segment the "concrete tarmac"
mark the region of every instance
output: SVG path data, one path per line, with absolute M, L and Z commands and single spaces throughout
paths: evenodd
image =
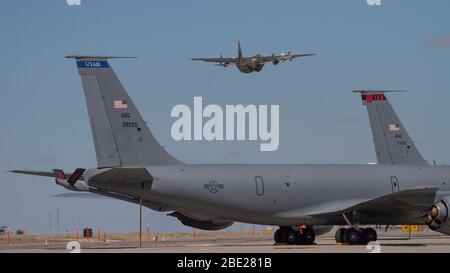
M 275 245 L 271 235 L 269 234 L 239 238 L 191 238 L 172 239 L 163 241 L 143 241 L 143 245 L 140 249 L 138 241 L 96 242 L 81 242 L 81 253 L 368 253 L 372 251 L 378 251 L 384 253 L 450 253 L 450 237 L 429 231 L 425 231 L 412 234 L 412 238 L 408 238 L 408 234 L 397 230 L 385 233 L 379 231 L 379 238 L 377 243 L 369 246 L 360 246 L 340 245 L 335 242 L 333 232 L 317 237 L 315 245 L 306 246 L 296 245 Z M 32 244 L 16 244 L 10 245 L 0 244 L 0 253 L 67 253 L 70 251 L 66 249 L 66 243 L 51 243 L 46 246 L 43 244 L 36 243 Z

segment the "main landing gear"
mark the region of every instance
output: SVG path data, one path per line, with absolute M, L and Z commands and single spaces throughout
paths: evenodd
M 315 235 L 314 231 L 310 228 L 285 227 L 281 227 L 274 233 L 274 239 L 277 244 L 283 243 L 291 245 L 310 245 L 314 244 L 315 239 Z
M 369 242 L 377 240 L 377 234 L 374 228 L 360 228 L 356 216 L 356 212 L 353 212 L 352 214 L 351 221 L 346 214 L 342 214 L 345 221 L 350 228 L 342 228 L 338 229 L 335 235 L 335 239 L 337 243 L 341 243 L 353 245 L 367 245 Z
M 367 245 L 369 242 L 378 240 L 377 239 L 377 235 L 376 231 L 372 228 L 361 228 L 357 229 L 357 228 L 352 227 L 350 228 L 342 228 L 338 229 L 335 235 L 335 239 L 337 243 L 341 243 L 353 245 Z

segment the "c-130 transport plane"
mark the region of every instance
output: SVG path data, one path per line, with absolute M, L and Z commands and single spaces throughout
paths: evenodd
M 82 81 L 93 137 L 98 166 L 88 169 L 80 168 L 67 175 L 61 169 L 52 172 L 20 170 L 12 172 L 43 176 L 55 177 L 56 183 L 74 191 L 86 191 L 135 203 L 141 202 L 144 206 L 157 211 L 164 211 L 177 218 L 185 225 L 205 230 L 218 230 L 230 226 L 235 221 L 265 225 L 275 225 L 280 227 L 274 234 L 275 243 L 300 244 L 313 244 L 316 236 L 326 233 L 335 225 L 348 226 L 338 230 L 335 237 L 338 242 L 353 244 L 366 244 L 377 239 L 377 232 L 371 228 L 364 228 L 365 225 L 389 225 L 412 224 L 427 225 L 434 230 L 450 235 L 449 207 L 450 201 L 450 166 L 431 166 L 423 164 L 357 164 L 342 165 L 282 164 L 208 164 L 194 165 L 183 163 L 172 156 L 157 142 L 108 62 L 113 57 L 97 56 L 67 56 L 75 59 Z M 380 110 L 383 117 L 381 130 L 387 134 L 399 133 L 399 122 L 391 126 L 388 114 Z M 383 92 L 371 92 L 370 97 L 363 93 L 363 101 L 368 104 L 375 102 L 385 105 L 386 99 Z M 391 128 L 391 132 L 383 130 Z
M 220 56 L 220 58 L 190 58 L 194 61 L 198 61 L 211 62 L 216 63 L 215 66 L 223 66 L 221 67 L 236 66 L 240 72 L 248 74 L 254 72 L 260 72 L 263 68 L 266 63 L 270 62 L 274 65 L 277 65 L 281 62 L 292 61 L 296 58 L 301 57 L 313 56 L 317 54 L 291 54 L 291 50 L 286 54 L 282 53 L 279 55 L 273 54 L 270 56 L 262 55 L 258 54 L 251 57 L 244 57 L 242 51 L 240 41 L 238 41 L 238 57 L 226 57 Z

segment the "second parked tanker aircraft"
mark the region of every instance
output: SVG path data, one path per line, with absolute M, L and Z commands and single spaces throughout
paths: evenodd
M 345 225 L 336 232 L 336 241 L 352 244 L 366 244 L 377 239 L 376 231 L 363 225 L 391 225 L 412 224 L 427 225 L 434 230 L 450 236 L 450 166 L 428 166 L 423 160 L 396 116 L 382 91 L 362 91 L 362 98 L 369 112 L 379 164 L 325 165 L 297 164 L 208 164 L 194 165 L 183 163 L 172 156 L 157 142 L 107 61 L 112 57 L 98 56 L 67 56 L 75 59 L 82 82 L 90 120 L 98 166 L 88 169 L 78 168 L 71 175 L 55 168 L 54 172 L 18 170 L 12 172 L 43 176 L 55 177 L 56 183 L 74 191 L 86 191 L 136 203 L 142 201 L 143 205 L 154 210 L 167 212 L 180 220 L 183 224 L 200 229 L 215 230 L 226 228 L 235 221 L 266 225 L 275 225 L 281 227 L 273 234 L 276 243 L 301 244 L 313 244 L 316 236 L 329 231 L 333 225 Z

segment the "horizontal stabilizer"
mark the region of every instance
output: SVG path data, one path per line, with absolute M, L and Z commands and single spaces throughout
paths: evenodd
M 56 178 L 56 176 L 55 172 L 51 171 L 44 171 L 26 170 L 12 170 L 8 172 L 14 173 L 31 175 L 38 176 L 49 177 Z M 81 180 L 84 181 L 84 176 L 82 175 L 81 174 L 77 180 Z M 62 172 L 63 178 L 64 179 L 66 179 L 68 176 Z M 70 174 L 69 177 L 73 175 L 71 174 Z
M 62 198 L 71 198 L 92 199 L 116 199 L 136 204 L 140 203 L 138 198 L 112 192 L 94 189 L 95 188 L 91 188 L 88 192 L 70 192 L 54 195 L 51 197 Z M 144 199 L 142 203 L 144 207 L 157 211 L 173 211 L 173 209 L 159 203 L 153 202 L 148 201 Z
M 111 168 L 101 172 L 89 178 L 90 185 L 100 188 L 103 186 L 107 187 L 112 186 L 124 186 L 130 183 L 150 183 L 153 181 L 153 177 L 150 174 L 146 168 L 134 168 L 131 167 L 127 168 Z
M 101 195 L 88 192 L 66 192 L 68 193 L 64 193 L 53 195 L 50 197 L 63 198 L 76 198 L 95 199 L 111 199 L 109 198 Z

